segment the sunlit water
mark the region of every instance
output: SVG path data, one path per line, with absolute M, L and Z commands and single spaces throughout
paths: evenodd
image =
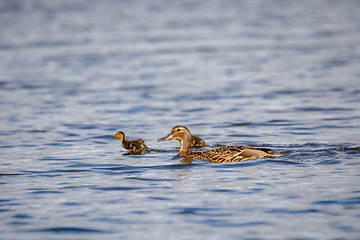
M 0 239 L 360 239 L 360 234 L 360 28 L 359 1 L 151 1 L 46 1 L 0 1 L 0 165 Z M 186 125 L 193 133 L 203 137 L 209 146 L 242 144 L 271 148 L 287 155 L 270 159 L 258 159 L 237 163 L 217 164 L 200 161 L 184 164 L 176 157 L 178 142 L 156 142 L 178 124 Z M 143 138 L 151 149 L 148 154 L 127 156 L 119 141 L 111 138 L 120 129 L 130 138 Z

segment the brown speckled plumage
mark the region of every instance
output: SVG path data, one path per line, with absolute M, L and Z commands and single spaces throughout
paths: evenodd
M 147 147 L 144 142 L 146 142 L 142 139 L 139 139 L 127 140 L 126 141 L 124 132 L 120 131 L 116 133 L 116 135 L 112 138 L 117 138 L 121 140 L 121 143 L 124 148 L 132 152 L 143 152 Z
M 191 134 L 189 130 L 184 126 L 179 125 L 174 127 L 168 135 L 158 140 L 159 141 L 165 141 L 169 140 L 176 139 L 180 141 L 181 147 L 178 155 L 184 158 L 189 158 L 201 160 L 205 160 L 213 162 L 221 163 L 226 162 L 235 162 L 247 160 L 257 158 L 265 158 L 275 156 L 281 156 L 273 151 L 269 149 L 263 148 L 258 148 L 247 146 L 241 145 L 229 146 L 225 146 L 210 150 L 204 151 L 191 151 Z

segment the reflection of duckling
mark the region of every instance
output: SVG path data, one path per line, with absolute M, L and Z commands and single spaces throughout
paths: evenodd
M 275 156 L 279 156 L 281 155 L 269 149 L 263 148 L 258 148 L 247 146 L 241 145 L 229 146 L 225 146 L 210 150 L 206 151 L 196 151 L 192 152 L 190 149 L 191 145 L 191 134 L 189 130 L 184 126 L 179 125 L 174 127 L 168 135 L 158 140 L 159 141 L 165 141 L 175 139 L 180 141 L 181 148 L 178 154 L 180 157 L 211 161 L 220 163 L 221 162 L 235 162 L 247 160 L 249 159 L 270 157 Z
M 142 139 L 127 140 L 126 141 L 124 132 L 120 131 L 116 133 L 116 135 L 112 138 L 116 138 L 120 139 L 122 145 L 125 149 L 129 150 L 134 153 L 143 153 L 146 148 L 147 150 L 147 147 L 144 142 L 146 142 Z

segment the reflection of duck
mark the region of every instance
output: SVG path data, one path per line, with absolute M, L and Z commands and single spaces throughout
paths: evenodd
M 126 141 L 124 132 L 120 131 L 116 133 L 116 135 L 112 138 L 116 138 L 120 139 L 122 145 L 125 149 L 129 150 L 133 153 L 143 153 L 146 148 L 147 150 L 147 147 L 144 142 L 146 142 L 142 139 L 127 140 Z
M 181 146 L 180 150 L 178 154 L 180 157 L 211 161 L 220 163 L 221 162 L 235 162 L 247 160 L 249 159 L 270 157 L 275 156 L 279 156 L 281 155 L 269 149 L 263 148 L 258 148 L 247 146 L 241 145 L 229 146 L 225 146 L 210 150 L 204 151 L 194 151 L 194 152 L 190 150 L 191 144 L 191 134 L 189 130 L 184 126 L 179 125 L 174 127 L 168 135 L 158 140 L 159 141 L 165 141 L 175 139 L 180 141 Z

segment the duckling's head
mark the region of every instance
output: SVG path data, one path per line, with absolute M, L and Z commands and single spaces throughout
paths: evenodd
M 180 125 L 177 126 L 175 126 L 168 135 L 158 140 L 158 142 L 161 141 L 165 141 L 175 139 L 181 141 L 185 140 L 187 137 L 189 142 L 191 138 L 191 134 L 188 128 L 184 126 Z
M 121 140 L 122 142 L 125 138 L 125 136 L 124 132 L 120 131 L 116 133 L 114 137 L 111 138 L 117 138 Z

